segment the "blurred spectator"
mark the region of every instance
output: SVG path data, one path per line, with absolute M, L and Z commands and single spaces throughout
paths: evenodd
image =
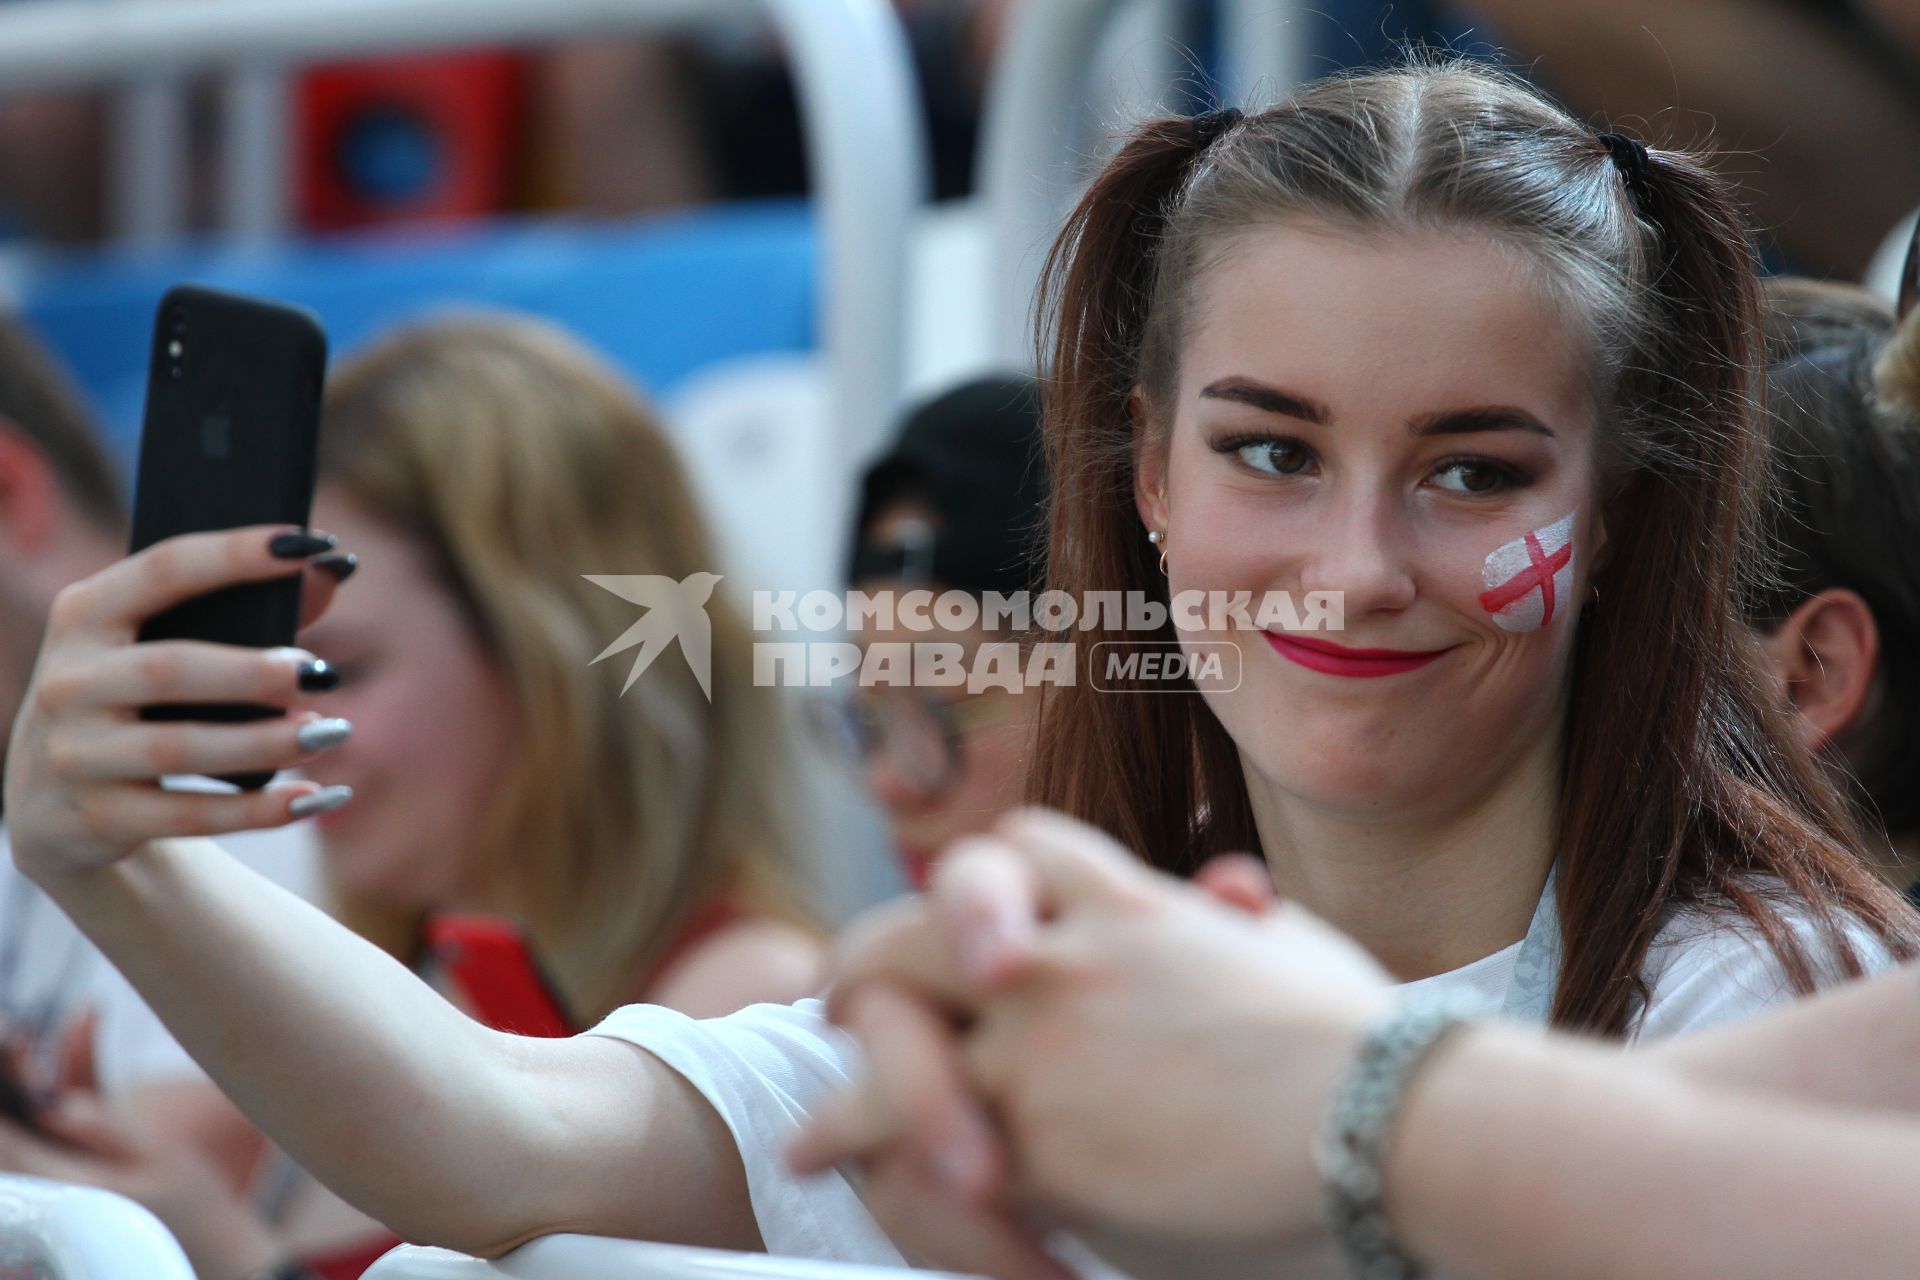
M 0 235 L 20 234 L 62 243 L 97 240 L 104 231 L 104 127 L 106 102 L 97 94 L 80 90 L 18 96 L 0 102 Z
M 1863 830 L 1884 830 L 1888 844 L 1875 852 L 1898 884 L 1920 903 L 1920 631 L 1920 562 L 1909 552 L 1920 543 L 1920 419 L 1907 407 L 1920 397 L 1920 379 L 1901 390 L 1885 378 L 1876 388 L 1875 366 L 1891 343 L 1910 352 L 1920 346 L 1920 320 L 1910 314 L 1896 336 L 1895 318 L 1877 297 L 1860 288 L 1781 278 L 1769 283 L 1769 405 L 1773 431 L 1774 537 L 1781 555 L 1777 580 L 1749 606 L 1749 616 L 1762 630 L 1783 700 L 1792 705 L 1802 741 L 1838 762 L 1864 818 Z
M 362 574 L 304 639 L 341 671 L 343 687 L 314 706 L 354 721 L 354 738 L 328 756 L 329 772 L 355 787 L 355 801 L 319 827 L 329 873 L 350 904 L 380 920 L 365 931 L 384 938 L 451 904 L 501 911 L 522 920 L 578 1023 L 641 999 L 707 1015 L 756 999 L 792 999 L 810 993 L 818 927 L 800 879 L 780 704 L 752 682 L 747 627 L 723 596 L 705 602 L 713 636 L 711 698 L 686 657 L 667 651 L 628 689 L 629 657 L 595 661 L 643 612 L 584 573 L 659 574 L 679 582 L 717 567 L 678 461 L 652 415 L 617 376 L 561 331 L 525 318 L 490 318 L 421 324 L 377 345 L 338 372 L 327 401 L 315 522 L 368 552 Z M 698 928 L 723 908 L 726 927 Z
M 1881 240 L 1901 217 L 1920 204 L 1920 8 L 1907 0 L 1587 0 L 1458 0 L 1453 9 L 1485 18 L 1513 58 L 1579 114 L 1632 126 L 1657 142 L 1698 143 L 1710 129 L 1724 175 L 1738 182 L 1756 215 L 1795 269 L 1814 275 L 1858 278 Z
M 907 591 L 1016 594 L 1031 588 L 1045 499 L 1037 389 L 1031 378 L 1003 375 L 971 381 L 930 401 L 908 417 L 891 450 L 868 470 L 862 484 L 851 579 L 857 592 L 891 592 L 897 605 Z M 959 835 L 984 829 L 1021 799 L 1037 695 L 1027 690 L 868 686 L 855 691 L 851 715 L 868 787 L 885 811 L 906 878 L 921 885 L 932 856 Z M 861 644 L 958 643 L 971 658 L 984 643 L 1018 646 L 1023 637 L 983 622 L 964 631 L 893 629 L 855 633 Z

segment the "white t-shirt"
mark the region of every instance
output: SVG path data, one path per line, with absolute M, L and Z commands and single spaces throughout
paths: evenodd
M 802 1178 L 789 1172 L 782 1157 L 783 1141 L 816 1101 L 845 1087 L 859 1070 L 858 1044 L 825 1020 L 823 1002 L 812 998 L 790 1006 L 757 1004 L 725 1017 L 698 1021 L 659 1006 L 635 1005 L 618 1009 L 589 1032 L 626 1041 L 653 1053 L 695 1086 L 726 1123 L 739 1146 L 754 1214 L 769 1253 L 852 1263 L 904 1266 L 904 1259 L 862 1205 L 851 1183 L 838 1170 Z M 1792 988 L 1752 927 L 1688 914 L 1678 916 L 1657 936 L 1644 969 L 1652 995 L 1636 1035 L 1657 1038 L 1731 1022 L 1793 999 Z M 1483 997 L 1488 1015 L 1500 1013 L 1522 944 L 1517 943 L 1459 969 L 1406 984 L 1402 990 Z M 1861 929 L 1850 932 L 1868 973 L 1892 967 L 1892 956 Z M 1789 911 L 1787 920 L 1815 956 L 1822 954 L 1809 921 Z M 1820 971 L 1823 981 L 1837 981 L 1837 966 Z
M 1796 998 L 1790 980 L 1752 924 L 1741 918 L 1690 911 L 1676 913 L 1655 937 L 1642 970 L 1651 994 L 1639 1020 L 1629 1029 L 1628 1040 L 1667 1038 L 1735 1021 Z M 1499 1014 L 1522 946 L 1519 942 L 1455 970 L 1400 985 L 1406 993 L 1443 994 L 1481 1002 L 1480 1016 Z M 1822 988 L 1845 980 L 1836 957 L 1826 956 L 1812 921 L 1802 909 L 1783 908 L 1786 923 L 1816 961 L 1813 973 Z M 1888 949 L 1861 925 L 1849 923 L 1845 931 L 1867 974 L 1889 969 L 1896 963 Z
M 4 827 L 0 822 L 0 1016 L 47 1046 L 55 1042 L 62 1028 L 88 1007 L 99 1013 L 94 1054 L 102 1088 L 112 1095 L 138 1084 L 204 1078 L 200 1070 L 133 988 L 54 902 L 15 866 Z M 239 861 L 310 901 L 317 890 L 317 850 L 307 823 L 221 837 L 219 843 Z

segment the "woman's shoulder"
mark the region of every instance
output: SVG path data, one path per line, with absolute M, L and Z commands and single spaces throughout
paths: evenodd
M 792 923 L 764 915 L 734 913 L 681 948 L 648 985 L 644 998 L 697 1018 L 721 1016 L 757 1003 L 788 1004 L 818 992 L 822 976 L 823 942 L 818 936 Z
M 1642 970 L 1650 995 L 1635 1033 L 1637 1039 L 1683 1034 L 1738 1020 L 1799 997 L 1786 966 L 1757 922 L 1727 906 L 1689 905 L 1674 911 L 1656 936 Z M 1846 959 L 1818 913 L 1779 884 L 1764 882 L 1759 886 L 1774 908 L 1781 926 L 1807 957 L 1816 989 L 1824 989 L 1848 980 Z M 1873 974 L 1899 963 L 1886 943 L 1858 916 L 1842 910 L 1834 923 L 1864 973 Z

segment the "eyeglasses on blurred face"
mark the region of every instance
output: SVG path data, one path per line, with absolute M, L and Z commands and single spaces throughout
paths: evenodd
M 972 732 L 1006 721 L 1019 709 L 1013 692 L 1000 688 L 956 696 L 940 696 L 947 691 L 893 686 L 862 687 L 846 698 L 810 705 L 816 733 L 829 741 L 848 764 L 866 770 L 881 768 L 924 801 L 936 800 L 950 789 L 965 770 L 965 741 Z

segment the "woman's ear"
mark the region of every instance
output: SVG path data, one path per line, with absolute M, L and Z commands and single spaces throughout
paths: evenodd
M 1154 428 L 1142 388 L 1136 385 L 1128 395 L 1127 410 L 1132 428 L 1134 475 L 1134 494 L 1138 515 L 1147 529 L 1165 532 L 1168 526 L 1168 506 L 1166 492 L 1167 448 Z
M 1860 719 L 1874 685 L 1879 649 L 1878 631 L 1869 606 L 1854 590 L 1832 587 L 1805 600 L 1761 640 L 1801 741 L 1811 752 L 1820 750 Z
M 1610 552 L 1604 507 L 1595 504 L 1591 521 L 1591 539 L 1592 543 L 1590 579 L 1597 575 L 1604 569 L 1610 558 Z

